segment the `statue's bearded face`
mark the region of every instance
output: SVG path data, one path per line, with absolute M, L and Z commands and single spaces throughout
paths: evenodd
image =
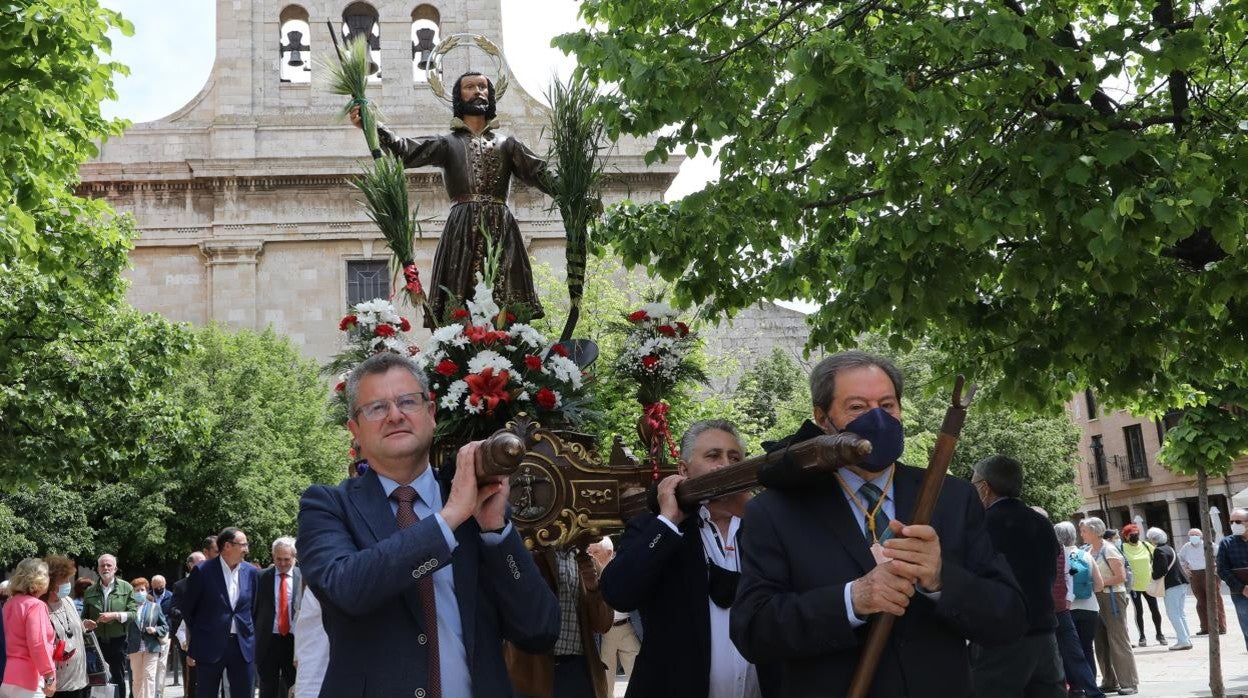
M 495 117 L 495 105 L 493 85 L 486 76 L 478 73 L 466 73 L 457 80 L 453 90 L 453 107 L 455 116 L 475 115 L 484 116 L 487 120 Z

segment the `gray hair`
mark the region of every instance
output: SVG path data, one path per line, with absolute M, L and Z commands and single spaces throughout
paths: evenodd
M 1054 525 L 1054 529 L 1056 537 L 1060 545 L 1064 547 L 1075 546 L 1077 538 L 1077 533 L 1074 525 L 1068 521 L 1063 521 Z
M 274 540 L 271 546 L 271 551 L 274 555 L 279 547 L 285 547 L 290 549 L 292 555 L 297 555 L 296 539 L 287 535 Z
M 1021 464 L 1016 460 L 1005 455 L 997 454 L 981 460 L 974 465 L 973 469 L 998 497 L 1020 497 L 1023 486 L 1023 469 Z
M 394 368 L 399 368 L 407 371 L 414 377 L 421 387 L 421 391 L 427 395 L 429 391 L 428 382 L 423 372 L 413 359 L 387 351 L 375 354 L 362 362 L 351 370 L 346 380 L 345 392 L 350 415 L 354 419 L 354 411 L 357 405 L 360 383 L 365 376 L 372 375 L 384 374 Z
M 1168 536 L 1162 529 L 1155 527 L 1150 527 L 1145 534 L 1147 540 L 1157 546 L 1165 545 L 1168 541 Z
M 837 374 L 843 371 L 862 368 L 877 367 L 884 371 L 892 382 L 897 399 L 901 400 L 903 388 L 903 376 L 895 364 L 887 358 L 856 350 L 835 353 L 820 361 L 811 372 L 809 379 L 811 398 L 814 406 L 826 409 L 831 405 L 835 392 L 835 379 Z
M 679 444 L 681 460 L 688 462 L 692 456 L 691 452 L 699 436 L 708 431 L 716 430 L 725 432 L 732 436 L 743 453 L 744 447 L 738 431 L 734 424 L 726 420 L 714 419 L 698 421 L 690 425 L 681 437 Z
M 1088 527 L 1098 537 L 1103 536 L 1106 530 L 1106 525 L 1099 517 L 1089 517 L 1082 520 L 1081 525 Z

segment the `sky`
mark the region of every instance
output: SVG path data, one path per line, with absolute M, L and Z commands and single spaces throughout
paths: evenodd
M 126 118 L 136 123 L 158 119 L 179 109 L 201 90 L 211 70 L 214 57 L 216 0 L 103 0 L 102 5 L 121 12 L 135 27 L 134 35 L 126 38 L 116 31 L 112 35 L 112 58 L 130 67 L 130 75 L 115 80 L 119 99 L 102 105 L 105 116 Z M 574 59 L 549 46 L 552 36 L 582 27 L 577 18 L 577 3 L 572 0 L 541 0 L 542 12 L 533 12 L 533 0 L 502 0 L 507 62 L 521 85 L 540 100 L 554 73 L 565 78 L 575 67 Z M 685 162 L 666 197 L 671 201 L 697 190 L 718 174 L 714 160 L 700 155 Z

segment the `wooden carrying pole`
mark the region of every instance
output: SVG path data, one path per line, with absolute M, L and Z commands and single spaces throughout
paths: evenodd
M 753 457 L 682 482 L 676 487 L 676 496 L 682 511 L 694 511 L 702 502 L 778 482 L 799 479 L 809 474 L 820 472 L 830 473 L 841 467 L 859 462 L 872 451 L 870 442 L 847 431 L 836 434 L 819 436 L 779 450 Z M 653 486 L 649 491 L 640 490 L 626 494 L 620 499 L 620 514 L 623 521 L 648 510 L 658 514 L 657 495 Z
M 914 509 L 907 525 L 924 525 L 929 524 L 966 417 L 966 412 L 977 387 L 972 384 L 963 398 L 964 377 L 958 374 L 955 385 L 951 405 L 947 411 L 939 433 L 936 445 L 923 478 Z M 865 646 L 855 670 L 847 695 L 851 698 L 867 698 L 875 673 L 897 616 L 880 613 L 872 619 Z

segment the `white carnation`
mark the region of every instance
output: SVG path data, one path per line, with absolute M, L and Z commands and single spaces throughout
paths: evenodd
M 475 374 L 480 373 L 487 368 L 493 368 L 496 374 L 501 371 L 513 371 L 513 366 L 509 360 L 496 352 L 491 350 L 484 350 L 471 359 L 468 364 L 468 371 Z

